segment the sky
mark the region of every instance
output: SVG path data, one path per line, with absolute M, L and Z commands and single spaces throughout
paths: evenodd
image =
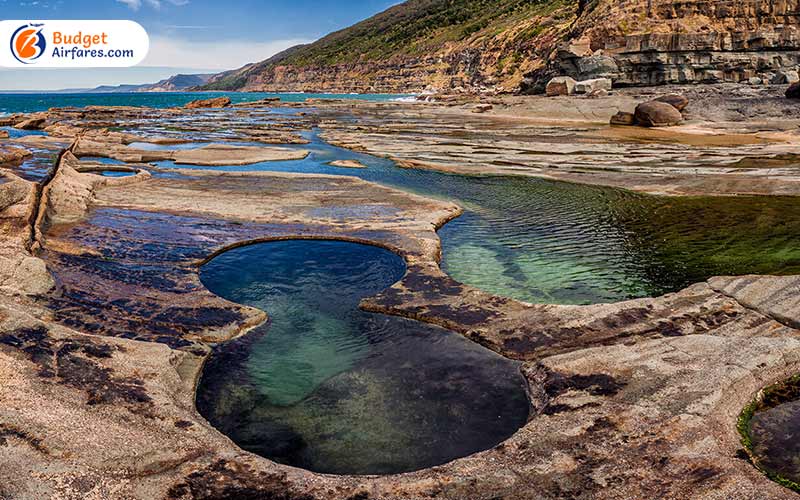
M 142 24 L 150 36 L 150 51 L 144 62 L 134 68 L 62 70 L 0 68 L 0 90 L 45 90 L 94 87 L 100 85 L 151 83 L 178 73 L 212 73 L 240 67 L 247 63 L 259 61 L 293 45 L 311 42 L 332 31 L 344 28 L 396 4 L 396 0 L 106 0 L 0 0 L 0 20 L 95 19 L 129 19 Z

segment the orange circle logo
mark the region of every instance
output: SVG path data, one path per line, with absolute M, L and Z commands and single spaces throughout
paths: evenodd
M 44 53 L 46 46 L 46 41 L 42 31 L 42 25 L 29 24 L 21 27 L 15 31 L 11 38 L 10 44 L 12 53 L 17 60 L 25 64 L 30 64 L 40 57 Z

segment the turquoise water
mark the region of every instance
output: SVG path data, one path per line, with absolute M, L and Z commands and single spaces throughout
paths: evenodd
M 312 143 L 296 147 L 312 151 L 305 160 L 261 163 L 254 165 L 212 168 L 227 171 L 271 171 L 349 175 L 440 199 L 455 201 L 465 208 L 465 214 L 439 229 L 443 251 L 442 268 L 457 280 L 493 293 L 535 303 L 588 304 L 662 295 L 718 275 L 767 274 L 800 274 L 800 204 L 792 197 L 703 197 L 671 198 L 642 195 L 616 189 L 572 184 L 518 176 L 464 176 L 397 167 L 392 161 L 331 146 L 311 132 L 304 135 Z M 337 168 L 326 164 L 336 159 L 355 159 L 368 166 L 364 169 Z M 160 162 L 159 166 L 173 170 L 173 162 Z
M 397 167 L 392 160 L 361 154 L 328 145 L 314 131 L 304 133 L 308 145 L 288 146 L 311 150 L 307 159 L 212 169 L 231 171 L 275 171 L 331 174 L 352 176 L 460 204 L 466 213 L 439 230 L 443 251 L 442 268 L 455 279 L 493 293 L 530 302 L 580 304 L 616 301 L 673 292 L 716 275 L 769 274 L 800 274 L 800 206 L 794 198 L 778 197 L 694 198 L 668 198 L 640 195 L 617 189 L 567 184 L 526 177 L 464 176 Z M 190 124 L 203 123 L 195 129 L 180 130 L 181 121 L 160 120 L 131 126 L 158 135 L 179 135 L 193 138 L 198 143 L 175 146 L 146 146 L 152 148 L 187 148 L 222 140 L 236 140 L 238 127 L 290 124 L 298 109 L 262 109 L 254 117 L 228 117 L 221 128 L 212 128 L 218 119 L 212 112 L 191 117 Z M 18 168 L 22 176 L 35 180 L 45 175 L 53 152 L 42 151 Z M 134 99 L 191 99 L 198 94 L 99 95 L 132 104 Z M 327 164 L 336 159 L 355 159 L 369 167 L 364 169 L 342 169 Z M 171 162 L 160 162 L 154 176 L 173 177 L 181 175 Z M 236 99 L 249 100 L 264 97 L 258 94 L 237 94 Z M 289 94 L 286 98 L 305 99 L 306 94 Z M 386 99 L 391 96 L 361 97 Z M 71 97 L 87 99 L 85 94 Z
M 418 322 L 360 311 L 358 301 L 390 286 L 404 275 L 405 265 L 401 257 L 381 248 L 345 242 L 297 240 L 259 244 L 228 251 L 202 267 L 201 278 L 207 288 L 226 299 L 267 310 L 272 320 L 240 339 L 218 347 L 205 367 L 197 394 L 197 408 L 211 423 L 245 449 L 280 462 L 320 472 L 343 474 L 389 474 L 426 468 L 491 447 L 506 439 L 525 423 L 530 409 L 519 364 L 501 357 L 456 334 Z
M 388 100 L 408 96 L 406 95 L 376 94 L 316 94 L 294 93 L 275 93 L 209 92 L 171 92 L 167 93 L 97 93 L 75 94 L 0 94 L 0 115 L 7 113 L 44 111 L 52 107 L 83 107 L 92 105 L 105 106 L 141 106 L 159 108 L 181 106 L 193 100 L 225 96 L 230 97 L 233 103 L 248 102 L 270 97 L 280 97 L 283 102 L 301 102 L 309 98 L 339 98 L 373 100 Z
M 120 171 L 107 170 L 101 172 L 101 175 L 107 177 L 125 177 L 132 176 L 136 174 L 136 172 Z

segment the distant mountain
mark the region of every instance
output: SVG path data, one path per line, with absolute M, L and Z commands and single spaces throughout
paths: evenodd
M 179 74 L 153 84 L 142 86 L 138 91 L 152 92 L 161 91 L 179 91 L 203 85 L 208 82 L 210 78 L 214 76 L 213 74 Z
M 144 84 L 134 85 L 126 84 L 114 86 L 100 86 L 93 89 L 76 89 L 76 92 L 87 93 L 115 93 L 138 92 L 162 92 L 183 91 L 206 84 L 213 75 L 211 74 L 179 74 L 152 84 Z
M 800 0 L 739 1 L 727 0 L 409 0 L 348 28 L 330 34 L 313 43 L 295 47 L 264 61 L 213 76 L 201 90 L 366 92 L 465 91 L 537 89 L 553 75 L 567 74 L 576 78 L 610 77 L 619 85 L 745 81 L 754 76 L 768 79 L 800 65 Z
M 144 92 L 162 92 L 185 91 L 207 84 L 211 78 L 215 76 L 214 74 L 178 74 L 155 83 L 147 84 L 124 84 L 112 86 L 108 85 L 99 86 L 94 88 L 75 88 L 55 90 L 0 90 L 0 92 L 12 94 L 37 93 L 81 94 L 82 93 L 121 93 Z
M 202 75 L 175 75 L 155 83 L 145 83 L 137 85 L 131 85 L 127 84 L 119 85 L 101 85 L 92 89 L 75 89 L 53 90 L 48 92 L 52 93 L 85 94 L 114 94 L 128 92 L 179 92 L 183 91 L 206 84 L 210 78 L 215 75 L 209 74 Z

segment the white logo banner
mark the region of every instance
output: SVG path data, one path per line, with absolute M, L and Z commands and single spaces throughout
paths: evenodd
M 149 37 L 143 27 L 136 22 L 123 20 L 50 20 L 40 21 L 6 20 L 0 22 L 0 66 L 8 67 L 75 68 L 108 67 L 129 67 L 140 63 L 146 56 L 149 49 Z

